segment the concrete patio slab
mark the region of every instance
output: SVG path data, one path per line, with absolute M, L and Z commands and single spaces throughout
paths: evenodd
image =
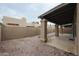
M 71 34 L 61 34 L 59 35 L 61 36 L 57 37 L 53 34 L 51 34 L 49 38 L 49 35 L 48 38 L 49 42 L 48 40 L 47 44 L 57 48 L 68 52 L 71 53 L 75 53 L 75 49 L 74 44 L 75 46 L 75 41 L 71 40 L 68 40 L 72 37 Z

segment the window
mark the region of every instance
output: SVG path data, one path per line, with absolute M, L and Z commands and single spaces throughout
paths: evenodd
M 9 25 L 19 26 L 19 24 L 9 23 L 6 24 Z

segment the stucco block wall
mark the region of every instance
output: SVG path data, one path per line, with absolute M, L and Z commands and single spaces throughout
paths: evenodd
M 3 27 L 2 30 L 3 30 L 2 35 L 3 38 L 1 39 L 3 40 L 16 39 L 26 37 L 38 35 L 40 32 L 40 30 L 36 28 L 28 27 Z
M 54 28 L 47 28 L 47 33 L 51 33 L 54 32 Z
M 72 31 L 72 28 L 64 28 L 63 31 L 63 33 L 70 33 L 68 34 L 72 33 L 73 29 Z M 59 30 L 60 34 L 62 32 L 60 28 Z M 55 30 L 54 28 L 53 32 L 57 31 Z
M 2 36 L 2 40 L 1 38 L 2 41 L 5 40 L 17 39 L 27 37 L 35 36 L 36 35 L 40 35 L 40 28 L 30 27 L 10 27 L 2 26 L 2 28 L 0 28 L 1 32 L 2 31 L 0 36 Z M 53 29 L 49 28 L 48 27 L 48 31 L 47 29 L 48 33 L 52 33 L 53 31 Z M 1 31 L 1 29 L 2 29 L 2 30 Z

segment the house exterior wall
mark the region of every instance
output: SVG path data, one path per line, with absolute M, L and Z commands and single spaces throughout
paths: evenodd
M 3 16 L 3 20 L 2 18 L 3 23 L 5 26 L 9 26 L 13 27 L 18 26 L 16 24 L 18 24 L 19 27 L 26 27 L 26 19 L 24 17 L 20 19 L 13 18 L 11 17 Z M 7 25 L 9 24 L 14 24 L 16 25 Z

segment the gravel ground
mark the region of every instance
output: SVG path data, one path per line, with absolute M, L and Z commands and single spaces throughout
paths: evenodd
M 54 47 L 50 46 L 45 43 L 42 42 L 38 36 L 33 36 L 35 37 L 30 37 L 18 39 L 9 40 L 0 42 L 0 55 L 3 56 L 73 56 L 73 54 L 65 52 Z

